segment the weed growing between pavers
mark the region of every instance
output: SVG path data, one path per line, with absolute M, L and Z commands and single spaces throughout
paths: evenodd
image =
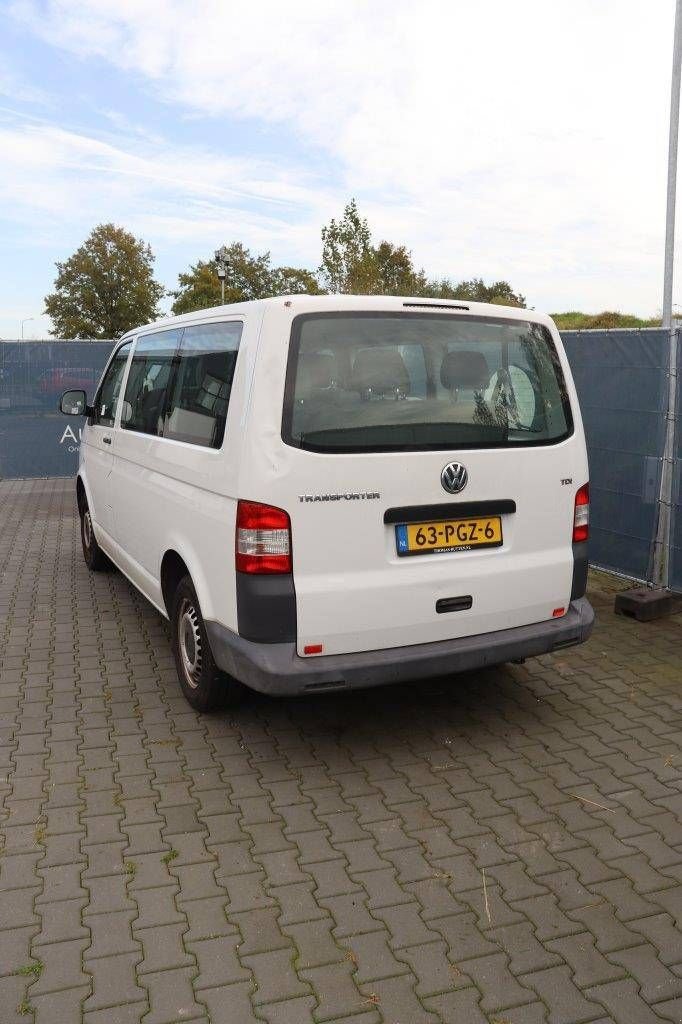
M 21 976 L 34 976 L 35 978 L 39 978 L 42 972 L 44 966 L 41 960 L 36 960 L 28 964 L 24 965 L 16 970 L 13 974 Z

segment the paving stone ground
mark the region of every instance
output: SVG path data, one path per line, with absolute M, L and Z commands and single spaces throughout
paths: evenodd
M 682 614 L 648 625 L 613 616 L 613 590 L 623 585 L 605 575 L 592 577 L 591 595 L 600 619 L 590 644 L 525 663 L 426 683 L 312 699 L 269 700 L 255 695 L 238 709 L 207 717 L 192 712 L 178 691 L 165 622 L 118 573 L 90 575 L 82 562 L 71 480 L 0 482 L 0 1020 L 6 1024 L 32 1019 L 49 1024 L 207 1024 L 335 1022 L 339 1024 L 545 1024 L 682 1022 Z

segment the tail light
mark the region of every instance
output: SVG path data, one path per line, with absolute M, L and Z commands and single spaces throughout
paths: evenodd
M 285 511 L 264 504 L 240 500 L 238 503 L 236 529 L 236 569 L 241 572 L 255 574 L 283 574 L 292 572 L 290 517 Z
M 573 533 L 573 543 L 583 542 L 588 539 L 589 531 L 589 483 L 585 483 L 577 492 L 575 498 Z

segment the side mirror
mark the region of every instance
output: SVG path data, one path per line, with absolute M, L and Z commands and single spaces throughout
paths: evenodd
M 74 416 L 82 416 L 88 414 L 87 397 L 85 390 L 68 390 L 62 394 L 59 405 L 59 410 L 64 414 Z

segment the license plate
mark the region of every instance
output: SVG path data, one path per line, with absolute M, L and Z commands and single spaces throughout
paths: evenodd
M 459 551 L 466 551 L 476 548 L 501 546 L 503 542 L 501 520 L 500 516 L 474 517 L 466 519 L 396 525 L 397 554 L 402 556 Z

